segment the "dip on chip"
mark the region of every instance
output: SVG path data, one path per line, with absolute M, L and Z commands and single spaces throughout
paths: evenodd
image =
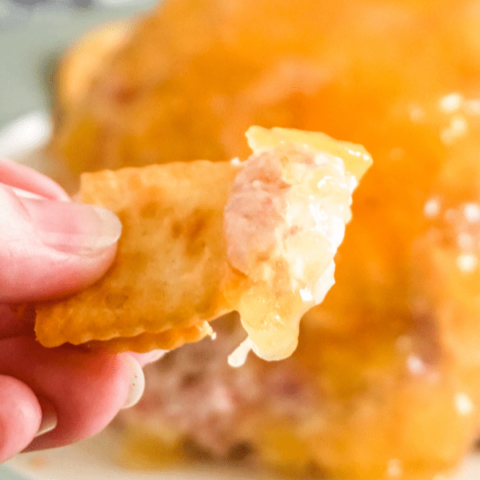
M 87 289 L 67 299 L 39 304 L 36 309 L 36 335 L 42 345 L 52 348 L 67 342 L 75 345 L 87 343 L 114 351 L 130 350 L 142 352 L 157 348 L 168 349 L 199 340 L 213 332 L 208 322 L 233 311 L 238 311 L 248 337 L 230 357 L 230 364 L 240 365 L 250 349 L 265 360 L 278 360 L 289 356 L 296 349 L 300 319 L 306 311 L 322 301 L 334 282 L 334 256 L 344 237 L 345 225 L 350 219 L 351 196 L 360 179 L 371 164 L 371 157 L 362 147 L 345 142 L 338 142 L 323 134 L 275 128 L 270 130 L 252 126 L 246 134 L 253 153 L 246 161 L 176 163 L 93 173 L 83 175 L 80 195 L 83 202 L 103 206 L 115 212 L 123 223 L 123 232 L 114 264 L 102 279 Z

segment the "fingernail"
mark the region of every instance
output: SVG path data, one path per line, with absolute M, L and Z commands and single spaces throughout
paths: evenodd
M 154 362 L 158 360 L 165 355 L 165 354 L 169 352 L 165 350 L 153 350 L 153 351 L 146 353 L 130 353 L 137 361 L 142 367 L 146 365 L 147 364 Z
M 164 355 L 169 352 L 165 350 L 155 350 L 151 352 L 150 353 L 147 359 L 148 364 L 149 363 L 154 362 L 158 360 L 164 356 Z
M 143 371 L 140 365 L 132 356 L 128 354 L 124 354 L 123 358 L 129 370 L 130 374 L 130 383 L 128 395 L 122 408 L 123 409 L 129 408 L 136 404 L 139 401 L 143 394 L 145 386 L 145 380 L 144 376 Z
M 39 195 L 22 189 L 14 187 L 10 187 L 17 196 L 23 198 L 43 199 L 47 199 L 46 198 Z
M 50 401 L 45 398 L 41 396 L 37 396 L 39 402 L 42 410 L 42 418 L 40 426 L 35 436 L 35 438 L 45 434 L 55 429 L 57 425 L 57 415 L 55 409 Z
M 43 199 L 26 198 L 18 197 L 28 212 L 42 242 L 46 245 L 60 251 L 82 255 L 97 255 L 116 243 L 121 235 L 122 226 L 120 221 L 113 212 L 101 207 L 88 205 L 65 201 L 58 201 Z

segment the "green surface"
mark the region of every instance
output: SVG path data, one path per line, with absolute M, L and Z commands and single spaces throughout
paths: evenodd
M 17 27 L 6 28 L 0 31 L 0 127 L 20 116 L 36 109 L 49 109 L 50 103 L 49 90 L 52 85 L 52 77 L 56 59 L 68 44 L 75 40 L 84 32 L 105 21 L 129 17 L 143 10 L 147 9 L 156 2 L 145 0 L 139 0 L 135 6 L 111 7 L 98 7 L 88 10 L 68 10 L 37 12 L 27 23 L 23 23 Z

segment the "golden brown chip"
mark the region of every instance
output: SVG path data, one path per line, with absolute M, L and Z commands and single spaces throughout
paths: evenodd
M 101 341 L 93 340 L 86 345 L 93 349 L 99 349 L 115 353 L 127 351 L 133 351 L 141 353 L 145 353 L 156 349 L 167 350 L 172 350 L 181 346 L 186 343 L 194 343 L 209 335 L 213 334 L 210 326 L 206 321 L 201 324 L 183 328 L 172 328 L 160 333 L 145 333 L 132 337 L 126 337 L 112 338 L 111 340 Z
M 81 201 L 114 210 L 122 222 L 123 230 L 114 264 L 103 278 L 91 287 L 64 301 L 45 303 L 37 306 L 36 332 L 38 340 L 45 346 L 54 347 L 66 342 L 78 344 L 103 341 L 107 350 L 124 350 L 147 351 L 155 348 L 172 349 L 186 342 L 196 341 L 211 332 L 207 323 L 230 311 L 238 311 L 248 337 L 230 361 L 238 365 L 251 348 L 263 358 L 271 360 L 289 356 L 296 347 L 300 319 L 309 308 L 321 302 L 333 283 L 334 255 L 343 238 L 346 223 L 350 218 L 351 195 L 361 177 L 372 161 L 362 147 L 335 141 L 323 134 L 252 127 L 246 135 L 254 153 L 247 161 L 177 163 L 86 174 L 82 176 Z
M 88 289 L 62 302 L 50 302 L 37 307 L 36 337 L 45 346 L 52 347 L 68 342 L 75 344 L 121 337 L 135 337 L 129 347 L 137 351 L 138 336 L 144 333 L 161 334 L 175 327 L 175 333 L 156 337 L 154 348 L 169 348 L 180 343 L 183 335 L 177 331 L 201 324 L 204 319 L 213 319 L 223 314 L 227 306 L 219 289 L 227 270 L 225 242 L 222 234 L 223 222 L 223 209 L 227 201 L 231 185 L 238 169 L 227 163 L 213 164 L 203 160 L 186 165 L 179 163 L 135 169 L 126 169 L 116 172 L 106 171 L 95 174 L 85 174 L 82 179 L 81 201 L 104 206 L 114 211 L 122 222 L 124 231 L 119 243 L 116 260 L 104 278 Z M 206 332 L 201 328 L 196 336 L 189 331 L 185 338 L 198 341 Z M 167 335 L 180 336 L 175 341 Z

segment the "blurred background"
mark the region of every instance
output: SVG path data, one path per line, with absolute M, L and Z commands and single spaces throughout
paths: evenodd
M 167 13 L 145 23 L 141 38 L 114 68 L 102 61 L 102 81 L 92 90 L 85 107 L 64 116 L 68 108 L 77 105 L 76 99 L 63 105 L 63 118 L 58 108 L 55 140 L 46 149 L 63 160 L 66 167 L 79 171 L 210 157 L 213 160 L 247 156 L 244 132 L 251 124 L 274 125 L 326 132 L 334 137 L 364 144 L 376 161 L 355 196 L 354 217 L 337 263 L 337 285 L 321 307 L 308 316 L 299 348 L 293 359 L 267 366 L 251 357 L 245 371 L 253 388 L 239 388 L 249 399 L 232 392 L 231 385 L 245 385 L 243 377 L 232 377 L 225 357 L 237 345 L 234 329 L 214 343 L 220 347 L 211 354 L 211 346 L 193 345 L 174 352 L 148 372 L 145 402 L 123 416 L 121 447 L 132 457 L 161 463 L 167 459 L 210 455 L 229 460 L 230 452 L 247 452 L 253 462 L 292 472 L 340 472 L 338 478 L 399 478 L 401 470 L 414 472 L 414 478 L 433 478 L 428 472 L 442 470 L 460 460 L 477 436 L 480 424 L 480 229 L 478 215 L 471 221 L 466 213 L 480 210 L 480 0 L 175 0 Z M 54 74 L 60 54 L 84 33 L 103 22 L 130 17 L 150 8 L 155 2 L 150 0 L 0 0 L 0 156 L 27 159 L 30 166 L 46 172 L 40 148 L 33 156 L 13 154 L 13 148 L 40 146 L 35 140 L 48 140 Z M 241 400 L 226 409 L 215 400 L 218 390 Z M 475 466 L 463 479 L 480 479 L 480 455 Z M 198 424 L 199 391 L 207 411 Z M 52 464 L 61 468 L 64 455 L 54 451 Z M 462 259 L 471 260 L 472 270 L 463 269 Z M 312 405 L 297 410 L 306 397 Z M 89 45 L 97 59 L 99 44 Z M 18 119 L 14 127 L 1 128 Z M 419 477 L 417 468 L 429 474 Z M 67 476 L 51 475 L 46 480 Z
M 51 98 L 50 94 L 53 84 L 53 74 L 58 56 L 64 49 L 84 32 L 105 21 L 125 18 L 148 9 L 156 2 L 149 0 L 0 0 L 0 128 L 18 117 L 37 110 L 48 111 Z

